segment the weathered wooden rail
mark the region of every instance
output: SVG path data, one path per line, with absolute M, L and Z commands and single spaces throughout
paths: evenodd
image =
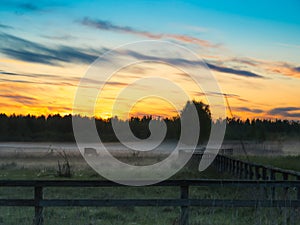
M 276 175 L 280 175 L 283 180 L 288 180 L 289 178 L 297 180 L 300 180 L 300 172 L 289 170 L 279 168 L 266 165 L 263 165 L 252 162 L 247 162 L 243 160 L 236 159 L 228 156 L 220 154 L 216 156 L 214 163 L 219 171 L 223 171 L 228 172 L 232 175 L 241 179 L 270 180 L 276 180 Z
M 187 225 L 189 218 L 189 206 L 208 207 L 300 207 L 300 198 L 290 199 L 268 199 L 258 200 L 256 199 L 248 200 L 241 199 L 237 200 L 223 199 L 198 199 L 190 198 L 189 194 L 189 190 L 191 186 L 217 187 L 221 188 L 226 187 L 255 188 L 296 188 L 300 189 L 300 181 L 296 181 L 284 180 L 280 181 L 276 180 L 261 180 L 257 181 L 251 180 L 233 180 L 195 179 L 191 180 L 168 180 L 151 186 L 166 186 L 179 188 L 179 197 L 175 199 L 89 199 L 45 199 L 43 193 L 44 188 L 58 188 L 55 190 L 59 191 L 59 188 L 68 187 L 76 187 L 80 188 L 89 187 L 99 188 L 112 187 L 127 187 L 114 182 L 103 180 L 16 180 L 0 180 L 0 187 L 30 187 L 34 188 L 34 199 L 0 199 L 0 206 L 12 206 L 35 207 L 35 212 L 34 225 L 43 225 L 43 211 L 44 207 L 80 207 L 85 206 L 96 207 L 137 206 L 141 207 L 146 206 L 176 206 L 181 207 L 180 225 Z

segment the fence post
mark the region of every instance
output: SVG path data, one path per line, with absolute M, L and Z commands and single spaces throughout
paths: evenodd
M 235 176 L 236 176 L 236 171 L 235 173 L 236 169 L 236 163 L 235 159 L 232 159 L 232 175 Z
M 287 181 L 289 176 L 289 174 L 287 173 L 282 173 L 282 177 L 284 181 Z M 288 190 L 287 186 L 285 189 L 284 187 L 284 194 L 285 200 L 287 198 Z
M 248 163 L 245 163 L 244 166 L 244 178 L 247 179 L 248 179 L 249 173 L 249 168 Z
M 217 171 L 219 171 L 219 155 L 217 155 L 213 163 Z M 203 157 L 203 156 L 202 155 L 202 157 Z
M 237 160 L 235 160 L 235 177 L 239 178 L 238 177 L 239 173 L 239 161 Z
M 270 180 L 275 180 L 276 179 L 275 172 L 274 170 L 270 169 Z M 275 200 L 275 187 L 272 187 L 271 190 L 271 196 L 272 200 Z
M 253 167 L 250 163 L 249 166 L 249 177 L 251 181 L 253 178 L 254 172 L 253 171 Z
M 297 200 L 300 200 L 300 186 L 298 186 L 297 189 Z M 297 176 L 297 180 L 300 181 L 300 176 Z
M 43 208 L 44 207 L 40 206 L 40 202 L 43 198 L 43 187 L 39 186 L 35 186 L 34 191 L 34 196 L 35 212 L 34 225 L 43 225 Z
M 181 212 L 180 225 L 188 225 L 189 222 L 188 207 L 189 206 L 183 205 L 181 207 Z M 189 196 L 189 186 L 187 185 L 185 185 L 180 187 L 181 189 L 181 199 L 188 200 Z
M 255 174 L 256 180 L 259 180 L 261 176 L 260 177 L 260 172 L 259 171 L 260 167 L 259 166 L 255 166 Z
M 229 161 L 227 157 L 224 156 L 225 160 L 224 164 L 225 163 L 224 167 L 225 166 L 225 168 L 224 168 L 226 173 L 227 171 L 228 173 L 228 165 L 229 165 L 228 161 Z
M 220 172 L 224 172 L 224 159 L 222 155 L 220 155 L 220 159 L 221 163 L 220 166 L 221 164 L 220 168 Z
M 262 167 L 262 178 L 263 180 L 267 180 L 267 169 L 264 167 Z
M 284 211 L 283 210 L 284 214 L 284 224 L 290 224 L 289 221 L 288 215 L 287 215 L 288 213 L 286 208 L 283 209 Z M 284 193 L 284 199 L 287 200 L 288 200 L 288 187 L 285 187 L 283 191 Z M 287 181 L 289 177 L 289 174 L 287 173 L 282 173 L 282 177 L 284 181 Z
M 243 163 L 241 160 L 239 163 L 239 178 L 242 179 L 243 171 Z

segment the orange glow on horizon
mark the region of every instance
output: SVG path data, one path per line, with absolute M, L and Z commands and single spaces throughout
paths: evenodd
M 59 114 L 63 115 L 72 114 L 74 97 L 80 80 L 86 72 L 87 66 L 77 65 L 71 65 L 73 67 L 49 66 L 9 59 L 1 58 L 2 69 L 16 74 L 14 76 L 7 74 L 1 74 L 0 107 L 0 113 L 22 115 L 47 115 Z M 290 68 L 284 68 L 279 65 L 270 66 L 267 62 L 261 66 L 271 72 L 279 72 L 291 77 L 288 79 L 282 77 L 279 81 L 275 79 L 260 79 L 244 77 L 238 77 L 227 73 L 213 72 L 219 83 L 222 89 L 223 93 L 229 94 L 229 102 L 235 118 L 245 119 L 264 118 L 273 119 L 277 118 L 281 119 L 297 119 L 293 117 L 289 118 L 279 115 L 272 115 L 268 112 L 273 108 L 278 107 L 287 107 L 293 105 L 297 106 L 299 103 L 298 97 L 300 93 L 296 80 L 300 73 Z M 120 91 L 129 84 L 141 78 L 145 78 L 153 76 L 169 79 L 186 92 L 190 98 L 207 103 L 205 96 L 197 85 L 191 81 L 187 75 L 178 69 L 165 64 L 149 63 L 142 63 L 144 64 L 135 65 L 124 68 L 116 73 L 104 87 L 97 100 L 94 114 L 80 113 L 83 116 L 94 116 L 106 119 L 112 116 L 112 106 Z M 171 118 L 178 115 L 174 108 L 160 100 L 149 99 L 137 102 L 129 113 L 129 116 L 137 116 L 150 115 L 163 118 L 167 117 Z M 130 103 L 131 99 L 128 95 L 128 98 L 121 101 L 120 112 L 116 114 L 121 118 L 125 118 L 122 107 Z M 146 95 L 149 93 L 150 83 L 148 87 L 141 87 Z M 178 98 L 177 104 L 184 106 L 185 100 Z M 17 68 L 15 71 L 8 71 L 11 67 Z M 169 95 L 177 94 L 170 92 L 169 94 L 167 89 L 165 92 Z M 158 85 L 157 88 L 164 89 Z M 22 74 L 17 72 L 22 70 Z M 240 81 L 240 85 L 235 84 Z M 91 80 L 91 86 L 94 85 Z

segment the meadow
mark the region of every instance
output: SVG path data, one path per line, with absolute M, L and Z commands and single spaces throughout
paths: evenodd
M 54 225 L 53 224 L 61 225 L 68 224 L 89 225 L 126 224 L 130 225 L 145 224 L 153 225 L 151 224 L 172 225 L 179 224 L 180 211 L 180 207 L 50 207 L 44 209 L 44 224 Z M 71 178 L 58 177 L 57 159 L 61 159 L 58 155 L 49 156 L 31 154 L 30 156 L 20 155 L 12 157 L 11 156 L 1 157 L 0 174 L 0 179 L 67 179 L 94 180 L 105 179 L 88 167 L 81 155 L 69 155 L 69 162 L 71 166 Z M 190 225 L 210 224 L 212 225 L 229 224 L 245 225 L 248 224 L 273 224 L 297 224 L 300 219 L 299 209 L 271 208 L 229 208 L 217 207 L 213 208 L 203 207 L 190 207 Z M 102 199 L 159 198 L 178 198 L 179 194 L 179 189 L 175 187 L 123 187 L 84 188 L 62 187 L 44 188 L 44 198 L 57 198 L 94 199 L 98 198 Z M 223 199 L 237 199 L 264 198 L 264 191 L 245 188 L 190 187 L 190 198 Z M 28 207 L 0 207 L 0 224 L 10 225 L 17 224 L 33 224 L 34 208 Z M 196 169 L 196 162 L 192 161 L 170 179 L 177 179 L 202 178 L 206 179 L 215 178 L 226 179 L 233 178 L 228 175 L 217 172 L 213 166 L 209 167 L 206 171 L 200 173 Z M 266 157 L 250 157 L 257 162 L 275 165 L 289 165 L 289 169 L 298 169 L 297 160 L 299 160 L 299 156 Z M 23 188 L 17 187 L 13 188 L 1 187 L 0 192 L 1 198 L 32 198 L 33 194 L 33 188 Z M 128 157 L 122 160 L 128 160 Z

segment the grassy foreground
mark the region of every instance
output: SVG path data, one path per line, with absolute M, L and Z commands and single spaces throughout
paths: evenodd
M 121 225 L 151 225 L 155 224 L 168 225 L 173 225 L 177 224 L 180 216 L 180 207 L 51 207 L 44 209 L 44 224 L 47 225 L 110 225 L 120 224 Z M 241 225 L 256 224 L 261 225 L 298 224 L 300 218 L 298 209 L 266 208 L 212 208 L 190 207 L 190 225 L 197 225 L 203 224 L 208 225 Z M 173 187 L 126 187 L 82 188 L 74 188 L 70 187 L 60 188 L 46 188 L 44 191 L 44 198 L 50 198 L 103 199 L 158 198 L 179 198 L 179 188 Z M 18 163 L 12 162 L 3 163 L 0 167 L 0 173 L 1 179 L 67 179 L 56 177 L 56 168 L 52 166 L 25 167 Z M 233 188 L 190 187 L 190 198 L 223 199 L 253 199 L 264 197 L 264 193 L 260 190 Z M 29 207 L 0 207 L 0 224 L 6 225 L 25 224 L 33 224 L 34 209 Z M 196 169 L 192 162 L 175 175 L 170 179 L 201 178 L 230 178 L 218 173 L 212 166 L 200 174 Z M 0 198 L 33 198 L 33 188 L 8 188 L 0 187 Z M 87 180 L 104 179 L 87 167 L 75 163 L 71 161 L 73 175 L 71 179 L 82 179 Z

